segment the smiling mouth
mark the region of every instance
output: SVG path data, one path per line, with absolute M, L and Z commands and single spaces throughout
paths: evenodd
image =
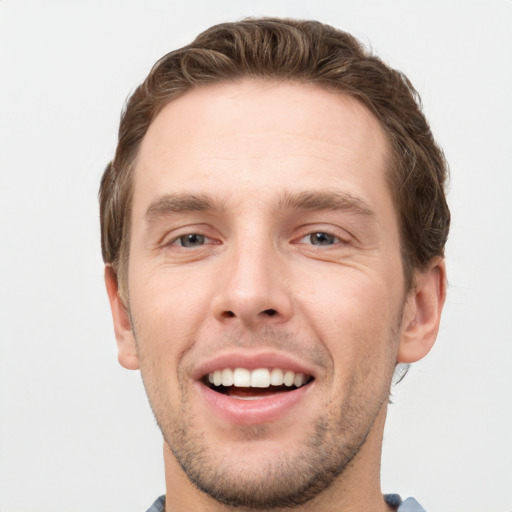
M 244 368 L 226 368 L 217 370 L 204 376 L 202 380 L 204 384 L 214 391 L 231 397 L 243 400 L 256 400 L 280 393 L 285 393 L 298 389 L 311 383 L 314 377 L 302 373 L 284 369 L 276 368 L 259 368 L 252 370 Z

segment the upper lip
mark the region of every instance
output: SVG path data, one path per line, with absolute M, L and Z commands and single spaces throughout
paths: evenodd
M 315 374 L 314 369 L 309 365 L 299 360 L 290 354 L 268 350 L 255 352 L 250 352 L 243 350 L 232 351 L 221 353 L 199 364 L 194 370 L 192 376 L 196 380 L 200 380 L 210 373 L 227 368 L 245 368 L 251 370 L 259 368 L 277 368 L 303 373 L 314 378 Z

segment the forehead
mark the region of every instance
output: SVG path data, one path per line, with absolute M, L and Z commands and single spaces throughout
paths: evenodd
M 150 126 L 142 142 L 135 169 L 134 211 L 158 195 L 170 192 L 193 191 L 224 194 L 238 193 L 242 197 L 252 194 L 268 195 L 280 188 L 299 193 L 307 189 L 341 188 L 343 192 L 359 196 L 389 195 L 385 177 L 388 148 L 387 138 L 378 120 L 365 106 L 350 96 L 325 90 L 317 86 L 277 81 L 246 80 L 198 87 L 167 104 Z

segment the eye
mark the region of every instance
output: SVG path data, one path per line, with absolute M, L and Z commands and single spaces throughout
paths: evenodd
M 191 233 L 184 235 L 180 236 L 174 240 L 173 239 L 172 245 L 176 245 L 187 248 L 192 248 L 201 246 L 205 244 L 209 239 L 205 236 L 201 234 L 197 233 Z
M 307 243 L 312 245 L 321 246 L 329 246 L 341 242 L 340 238 L 336 237 L 336 236 L 326 232 L 314 232 L 302 237 L 299 241 L 299 243 Z

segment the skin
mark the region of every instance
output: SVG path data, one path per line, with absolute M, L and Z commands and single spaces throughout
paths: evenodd
M 390 383 L 396 362 L 413 362 L 427 355 L 435 340 L 445 296 L 445 268 L 440 257 L 415 275 L 416 288 L 405 294 L 396 211 L 385 178 L 388 147 L 386 136 L 376 118 L 355 99 L 306 85 L 248 80 L 197 88 L 167 105 L 152 123 L 141 145 L 135 171 L 128 279 L 129 306 L 120 301 L 116 275 L 108 265 L 104 274 L 112 309 L 121 365 L 131 369 L 140 368 L 152 408 L 163 433 L 168 511 L 257 510 L 265 505 L 278 510 L 341 511 L 388 510 L 380 491 L 380 454 Z M 243 425 L 213 413 L 201 394 L 196 369 L 221 354 L 257 356 L 263 354 L 288 358 L 307 368 L 315 378 L 297 403 L 270 421 L 249 420 Z

